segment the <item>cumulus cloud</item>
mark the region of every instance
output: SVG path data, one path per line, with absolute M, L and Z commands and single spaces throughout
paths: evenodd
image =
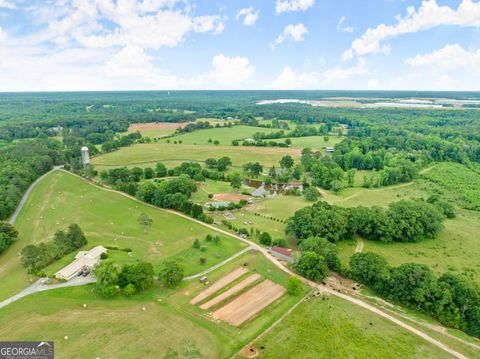
M 0 42 L 2 42 L 6 40 L 8 36 L 6 32 L 0 27 Z
M 218 15 L 192 16 L 190 7 L 186 5 L 182 8 L 174 8 L 176 1 L 172 0 L 126 1 L 115 2 L 111 0 L 73 0 L 68 2 L 67 11 L 64 16 L 51 22 L 49 26 L 50 34 L 53 40 L 58 43 L 66 43 L 72 40 L 86 47 L 137 46 L 152 49 L 158 49 L 162 47 L 175 47 L 184 40 L 187 34 L 191 32 L 220 34 L 224 28 L 224 19 Z M 113 26 L 104 26 L 105 21 Z
M 259 18 L 259 10 L 255 11 L 253 7 L 248 7 L 250 8 L 244 8 L 238 11 L 237 15 L 236 16 L 236 20 L 239 20 L 242 16 L 243 18 L 243 24 L 246 26 L 253 26 Z
M 276 13 L 279 14 L 284 12 L 288 12 L 305 11 L 314 5 L 315 1 L 316 0 L 277 0 L 276 3 L 275 10 L 276 8 Z
M 272 46 L 272 48 L 282 43 L 288 39 L 290 39 L 296 42 L 304 41 L 305 39 L 304 35 L 308 34 L 308 29 L 301 23 L 294 25 L 293 24 L 287 25 L 284 29 L 281 34 L 280 33 Z
M 212 61 L 213 68 L 210 73 L 210 78 L 218 84 L 228 88 L 234 88 L 236 85 L 248 83 L 252 81 L 254 73 L 254 67 L 249 62 L 248 58 L 239 56 L 237 57 L 229 57 L 222 54 L 217 54 Z
M 6 0 L 0 0 L 0 8 L 11 9 L 15 9 L 16 7 L 16 6 L 13 2 Z
M 295 72 L 291 67 L 287 66 L 282 71 L 273 81 L 270 87 L 274 89 L 299 89 L 306 88 L 314 86 L 318 83 L 320 77 L 318 73 L 314 72 Z
M 337 24 L 337 30 L 341 32 L 348 32 L 350 33 L 354 31 L 354 28 L 349 26 L 344 26 L 345 20 L 346 22 L 346 17 L 344 16 L 342 16 L 339 20 Z
M 131 79 L 133 84 L 137 86 L 151 88 L 172 88 L 176 87 L 178 80 L 175 76 L 170 75 L 155 66 L 153 62 L 153 57 L 148 55 L 141 47 L 133 46 L 126 46 L 113 56 L 105 65 L 105 73 L 109 76 L 113 78 Z
M 366 65 L 366 61 L 362 58 L 360 58 L 355 66 L 348 67 L 336 66 L 326 71 L 323 75 L 325 82 L 327 83 L 340 80 L 345 80 L 355 76 L 363 75 L 368 73 L 368 69 Z
M 376 54 L 380 53 L 387 54 L 390 52 L 390 46 L 383 43 L 385 40 L 406 34 L 422 31 L 442 25 L 450 25 L 464 27 L 480 27 L 480 2 L 474 2 L 471 0 L 462 0 L 457 9 L 454 9 L 446 5 L 442 6 L 438 5 L 436 0 L 424 0 L 418 9 L 414 7 L 408 7 L 405 17 L 397 16 L 397 23 L 392 25 L 381 24 L 374 28 L 369 28 L 363 35 L 352 42 L 350 49 L 346 50 L 342 56 L 343 60 L 351 59 L 354 55 L 363 56 L 369 54 Z
M 420 55 L 407 59 L 406 63 L 413 67 L 419 67 L 432 66 L 439 67 L 443 69 L 455 69 L 475 67 L 480 68 L 480 49 L 476 51 L 468 51 L 458 44 L 448 44 L 440 49 L 436 50 L 431 53 Z

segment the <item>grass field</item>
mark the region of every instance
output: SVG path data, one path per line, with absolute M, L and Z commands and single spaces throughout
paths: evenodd
M 253 344 L 260 352 L 260 358 L 375 358 L 381 359 L 390 358 L 451 358 L 449 355 L 418 337 L 397 326 L 389 321 L 336 297 L 326 297 L 326 299 L 317 298 L 301 304 L 283 321 L 264 337 Z
M 334 146 L 340 142 L 344 139 L 344 137 L 338 136 L 329 136 L 329 141 L 324 141 L 324 136 L 307 136 L 303 137 L 292 137 L 290 138 L 292 142 L 291 147 L 300 149 L 307 148 L 311 148 L 317 150 L 321 150 L 328 146 Z M 286 139 L 273 140 L 276 142 L 283 143 Z
M 104 299 L 96 295 L 92 286 L 59 289 L 35 294 L 24 298 L 2 309 L 2 324 L 0 328 L 0 337 L 4 340 L 39 340 L 46 339 L 55 341 L 56 353 L 59 357 L 108 358 L 154 357 L 163 358 L 168 348 L 172 348 L 182 358 L 227 358 L 234 354 L 287 311 L 292 305 L 300 300 L 301 296 L 285 295 L 255 317 L 238 327 L 212 321 L 207 313 L 196 306 L 190 305 L 189 301 L 206 287 L 197 281 L 185 282 L 176 290 L 162 289 L 156 284 L 154 289 L 131 298 L 119 297 Z M 212 283 L 247 262 L 250 271 L 285 287 L 288 276 L 277 269 L 260 254 L 247 253 L 208 275 Z M 305 287 L 302 296 L 307 292 Z M 83 308 L 83 304 L 87 304 L 87 308 Z
M 208 179 L 204 182 L 200 182 L 198 189 L 192 196 L 192 201 L 196 203 L 205 204 L 203 203 L 214 201 L 208 197 L 209 194 L 215 194 L 226 193 L 241 194 L 242 189 L 235 189 L 231 187 L 229 182 L 215 181 Z
M 478 235 L 480 231 L 480 213 L 473 211 L 458 209 L 458 218 L 445 220 L 445 227 L 436 239 L 423 241 L 418 243 L 389 243 L 385 244 L 378 242 L 365 240 L 364 252 L 369 251 L 378 253 L 386 257 L 393 266 L 408 262 L 425 263 L 440 274 L 448 270 L 468 275 L 480 284 L 480 263 L 477 259 L 480 255 L 480 239 Z M 331 203 L 345 207 L 378 205 L 385 207 L 390 203 L 404 199 L 425 198 L 439 188 L 437 184 L 420 179 L 409 183 L 376 189 L 350 188 L 343 191 L 338 195 L 325 191 L 324 199 Z M 340 242 L 337 244 L 343 261 L 345 265 L 355 250 L 356 242 Z M 450 191 L 444 190 L 444 195 L 450 197 Z
M 64 229 L 71 223 L 78 223 L 85 233 L 88 240 L 88 248 L 98 245 L 113 246 L 132 249 L 132 257 L 127 256 L 124 252 L 112 252 L 116 259 L 123 261 L 139 259 L 150 261 L 157 267 L 163 259 L 177 254 L 191 247 L 195 239 L 202 239 L 213 231 L 188 220 L 142 204 L 118 194 L 91 185 L 79 178 L 63 171 L 57 171 L 44 179 L 33 191 L 15 224 L 20 234 L 18 239 L 0 258 L 0 280 L 2 284 L 0 291 L 0 300 L 16 293 L 28 284 L 28 277 L 25 269 L 21 267 L 19 254 L 24 246 L 28 244 L 52 240 L 54 232 L 59 229 Z M 213 265 L 243 248 L 243 244 L 232 238 L 222 237 L 222 245 L 214 249 L 188 255 L 186 264 L 197 265 L 201 256 L 207 257 L 207 264 Z M 153 225 L 146 233 L 137 222 L 138 217 L 141 212 L 148 214 L 153 220 Z M 73 260 L 74 252 L 47 268 L 48 272 L 54 272 Z
M 285 155 L 290 155 L 298 160 L 301 154 L 301 150 L 290 148 L 245 147 L 203 145 L 167 144 L 155 143 L 157 144 L 138 144 L 122 148 L 116 151 L 92 158 L 92 163 L 98 171 L 108 167 L 131 166 L 138 166 L 142 167 L 151 166 L 158 162 L 164 162 L 168 168 L 173 167 L 185 161 L 201 161 L 202 163 L 208 158 L 219 158 L 223 156 L 227 156 L 231 158 L 234 166 L 241 166 L 248 162 L 257 161 L 266 166 L 278 165 L 279 160 Z
M 259 127 L 239 125 L 238 126 L 204 129 L 178 135 L 170 139 L 171 142 L 181 140 L 183 144 L 212 145 L 214 144 L 209 143 L 209 138 L 213 141 L 218 140 L 221 146 L 230 146 L 233 140 L 241 140 L 249 138 L 252 138 L 253 134 L 257 132 L 268 132 L 271 130 Z M 166 139 L 158 141 L 161 143 L 166 143 Z

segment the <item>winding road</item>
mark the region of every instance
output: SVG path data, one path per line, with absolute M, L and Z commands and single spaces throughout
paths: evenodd
M 67 171 L 63 172 L 76 176 L 93 185 L 102 189 L 116 193 L 153 208 L 181 217 L 210 229 L 241 241 L 250 245 L 244 250 L 254 249 L 260 252 L 277 267 L 284 272 L 290 275 L 298 278 L 303 282 L 313 288 L 317 288 L 321 292 L 336 296 L 363 308 L 388 320 L 418 336 L 455 357 L 461 359 L 469 359 L 466 356 L 454 350 L 445 344 L 437 340 L 425 333 L 372 305 L 362 300 L 340 292 L 325 285 L 319 284 L 309 280 L 295 273 L 285 266 L 274 257 L 264 248 L 250 240 L 198 220 L 181 213 L 147 204 L 128 194 L 104 187 L 80 176 Z M 53 169 L 36 180 L 28 189 L 11 218 L 9 223 L 14 223 L 16 219 L 32 190 L 42 179 L 52 172 L 61 168 L 60 166 Z M 18 294 L 19 296 L 30 288 L 30 287 Z M 220 267 L 224 263 L 220 262 L 216 268 Z M 226 261 L 232 260 L 231 256 Z M 22 297 L 31 293 L 28 293 L 20 297 Z M 7 303 L 2 306 L 9 304 Z
M 55 167 L 38 178 L 29 186 L 27 190 L 22 197 L 14 212 L 10 218 L 8 222 L 13 225 L 17 218 L 21 210 L 25 204 L 34 187 L 42 180 L 47 176 L 53 172 L 62 168 L 63 168 L 63 165 L 59 166 L 55 166 Z

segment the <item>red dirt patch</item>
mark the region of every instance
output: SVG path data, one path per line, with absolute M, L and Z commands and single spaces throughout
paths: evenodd
M 246 195 L 238 194 L 225 193 L 221 193 L 219 194 L 215 194 L 212 198 L 216 201 L 222 201 L 237 202 L 243 199 L 246 200 L 252 199 L 251 198 L 251 197 Z
M 185 122 L 181 123 L 142 123 L 132 124 L 130 125 L 128 130 L 131 131 L 143 130 L 158 129 L 174 129 L 186 127 L 189 123 L 190 122 Z

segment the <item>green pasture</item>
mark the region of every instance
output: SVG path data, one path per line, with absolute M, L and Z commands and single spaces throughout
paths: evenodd
M 125 166 L 129 167 L 136 166 L 145 167 L 152 166 L 157 162 L 164 162 L 168 167 L 172 167 L 186 161 L 199 161 L 203 163 L 207 158 L 219 158 L 223 156 L 227 156 L 231 158 L 234 166 L 241 166 L 248 162 L 259 162 L 263 165 L 268 167 L 273 165 L 277 165 L 281 158 L 286 155 L 290 155 L 299 160 L 302 150 L 289 148 L 277 148 L 259 147 L 199 145 L 155 143 L 153 144 L 137 144 L 127 147 L 103 155 L 92 157 L 92 164 L 99 170 L 107 168 Z
M 181 140 L 183 144 L 210 145 L 215 146 L 207 141 L 211 140 L 213 141 L 218 140 L 221 146 L 231 146 L 232 140 L 241 140 L 253 137 L 253 134 L 257 132 L 268 132 L 271 130 L 260 127 L 237 125 L 239 126 L 226 127 L 203 129 L 183 134 L 176 135 L 175 137 L 169 139 L 172 142 Z M 161 139 L 159 143 L 166 143 L 167 139 Z
M 206 288 L 196 280 L 182 283 L 179 288 L 172 290 L 162 289 L 156 281 L 153 289 L 129 298 L 119 296 L 106 300 L 95 293 L 93 285 L 59 289 L 33 294 L 9 305 L 1 309 L 2 321 L 0 328 L 0 337 L 4 340 L 54 340 L 57 357 L 108 358 L 155 357 L 163 358 L 169 347 L 183 358 L 226 358 L 232 356 L 277 320 L 302 297 L 285 295 L 255 317 L 237 328 L 224 323 L 211 320 L 208 313 L 188 303 L 197 293 Z M 289 276 L 280 271 L 259 253 L 247 253 L 207 275 L 212 283 L 236 268 L 246 264 L 251 273 L 257 272 L 264 278 L 285 286 Z M 304 287 L 303 296 L 309 290 Z
M 143 204 L 116 193 L 94 186 L 75 176 L 63 171 L 57 171 L 41 181 L 33 191 L 15 224 L 19 232 L 19 238 L 0 258 L 0 280 L 3 285 L 0 290 L 0 298 L 4 299 L 18 292 L 28 285 L 29 280 L 26 269 L 21 266 L 19 252 L 27 245 L 52 240 L 55 231 L 67 228 L 70 223 L 78 223 L 89 241 L 85 249 L 98 245 L 132 249 L 132 256 L 127 256 L 125 252 L 109 251 L 120 261 L 129 261 L 140 259 L 149 261 L 158 266 L 163 259 L 177 254 L 192 246 L 194 240 L 203 238 L 214 231 L 183 218 Z M 222 238 L 221 248 L 204 255 L 209 256 L 208 263 L 212 265 L 233 254 L 242 248 L 242 244 L 232 238 Z M 49 273 L 53 273 L 71 261 L 76 253 L 72 253 L 46 268 Z M 137 222 L 138 216 L 144 212 L 154 220 L 152 226 L 146 232 Z M 198 258 L 190 255 L 187 264 L 197 265 Z
M 450 355 L 393 323 L 353 304 L 333 296 L 313 298 L 298 306 L 293 312 L 271 331 L 253 344 L 260 352 L 260 358 L 371 358 L 383 359 L 390 358 L 450 358 Z

